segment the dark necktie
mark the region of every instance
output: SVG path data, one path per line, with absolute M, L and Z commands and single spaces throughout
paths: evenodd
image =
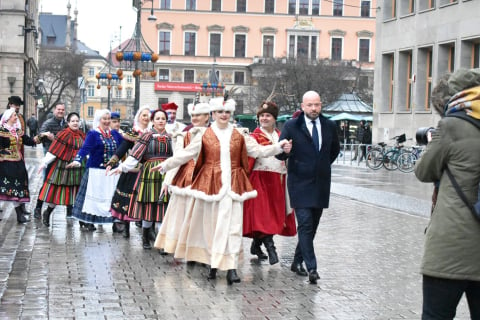
M 313 126 L 312 129 L 312 139 L 315 147 L 318 152 L 319 150 L 319 137 L 317 128 L 316 123 L 317 122 L 313 120 L 311 121 Z

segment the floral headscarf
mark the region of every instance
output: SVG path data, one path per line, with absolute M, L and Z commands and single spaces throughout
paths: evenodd
M 445 107 L 445 115 L 460 111 L 465 111 L 467 115 L 480 120 L 480 86 L 476 86 L 461 91 L 452 96 L 447 103 Z

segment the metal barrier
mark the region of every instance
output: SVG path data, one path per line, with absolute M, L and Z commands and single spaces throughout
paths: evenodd
M 337 158 L 335 163 L 339 163 L 352 165 L 356 164 L 358 166 L 363 165 L 361 166 L 366 166 L 366 154 L 368 151 L 371 144 L 359 144 L 352 143 L 348 144 L 340 144 L 340 153 Z M 356 159 L 354 158 L 356 154 Z M 362 159 L 362 161 L 359 160 Z

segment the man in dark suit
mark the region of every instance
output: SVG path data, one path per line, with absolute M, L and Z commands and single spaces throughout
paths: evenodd
M 335 123 L 321 115 L 321 99 L 318 93 L 314 91 L 309 91 L 304 94 L 301 106 L 302 112 L 297 118 L 289 120 L 283 128 L 280 139 L 292 140 L 292 148 L 290 153 L 278 154 L 277 158 L 284 160 L 288 158 L 288 172 L 287 185 L 290 198 L 291 207 L 294 208 L 297 220 L 298 243 L 296 248 L 291 270 L 302 276 L 309 276 L 310 283 L 315 284 L 320 277 L 317 272 L 317 265 L 313 242 L 320 219 L 324 208 L 328 208 L 329 204 L 331 177 L 331 164 L 336 158 L 340 151 L 340 147 Z M 303 267 L 301 262 L 305 262 L 308 272 Z

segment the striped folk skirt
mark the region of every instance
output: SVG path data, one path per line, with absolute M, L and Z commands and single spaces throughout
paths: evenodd
M 44 183 L 39 193 L 38 199 L 48 203 L 59 205 L 73 205 L 80 185 L 84 168 L 73 168 L 67 169 L 65 168 L 68 162 L 58 159 L 51 165 Z

